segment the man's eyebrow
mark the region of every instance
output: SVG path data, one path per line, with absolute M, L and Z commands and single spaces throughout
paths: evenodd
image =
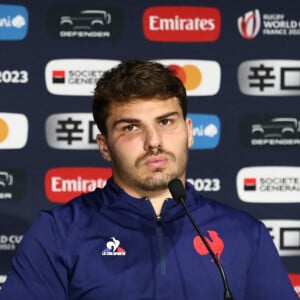
M 177 116 L 180 114 L 176 111 L 171 111 L 173 112 L 169 112 L 160 116 L 159 116 L 155 119 L 160 120 L 173 116 Z
M 134 118 L 123 118 L 115 121 L 112 125 L 114 127 L 115 127 L 122 123 L 131 124 L 136 123 L 140 123 L 141 121 L 140 119 Z M 161 115 L 155 118 L 158 120 L 161 120 L 169 117 L 178 115 L 180 114 L 176 111 L 172 111 L 165 114 Z
M 114 127 L 115 127 L 120 124 L 123 123 L 131 124 L 132 123 L 139 123 L 140 121 L 139 119 L 131 118 L 121 118 L 123 119 L 119 119 L 115 121 L 112 125 Z

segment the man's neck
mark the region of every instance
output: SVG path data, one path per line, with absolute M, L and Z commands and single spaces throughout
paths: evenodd
M 162 193 L 158 195 L 152 195 L 148 197 L 152 205 L 156 215 L 159 216 L 160 216 L 163 204 L 167 198 L 170 198 L 171 196 L 169 192 L 169 191 L 164 192 L 166 193 Z

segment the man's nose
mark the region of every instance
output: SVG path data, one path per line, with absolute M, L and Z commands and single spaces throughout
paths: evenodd
M 145 133 L 144 148 L 147 152 L 149 149 L 160 148 L 162 147 L 162 144 L 161 135 L 158 129 L 153 126 L 149 127 L 148 126 L 145 130 Z

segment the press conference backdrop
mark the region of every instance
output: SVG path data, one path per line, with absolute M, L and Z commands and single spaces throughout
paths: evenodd
M 141 59 L 158 61 L 173 69 L 186 86 L 188 96 L 189 114 L 193 121 L 195 142 L 190 150 L 187 177 L 197 190 L 207 196 L 249 212 L 266 224 L 296 289 L 300 289 L 300 56 L 300 4 L 299 0 L 263 1 L 254 0 L 234 1 L 145 1 L 135 0 L 110 1 L 76 0 L 70 1 L 46 0 L 42 1 L 8 1 L 0 3 L 0 211 L 0 284 L 4 283 L 15 250 L 25 232 L 42 210 L 61 205 L 80 193 L 104 186 L 111 173 L 110 165 L 100 157 L 95 140 L 97 130 L 91 115 L 92 94 L 96 81 L 104 71 L 127 59 Z

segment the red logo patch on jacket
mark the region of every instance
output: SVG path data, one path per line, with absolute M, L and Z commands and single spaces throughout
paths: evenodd
M 208 230 L 207 232 L 209 236 L 210 237 L 205 237 L 206 240 L 209 245 L 219 260 L 221 259 L 221 255 L 224 249 L 224 245 L 223 241 L 219 236 L 217 232 L 213 230 Z M 199 236 L 196 236 L 193 241 L 193 244 L 195 249 L 199 255 L 203 256 L 209 254 L 209 252 L 205 245 Z

